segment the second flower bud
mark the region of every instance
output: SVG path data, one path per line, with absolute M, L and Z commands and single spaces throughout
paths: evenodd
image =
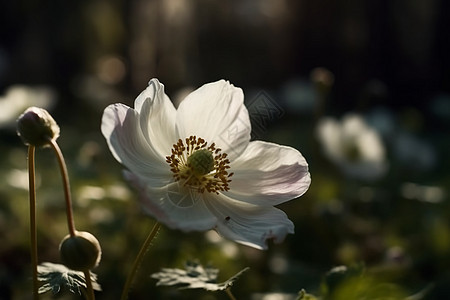
M 80 271 L 84 271 L 92 269 L 98 265 L 100 261 L 101 257 L 101 248 L 99 243 L 95 236 L 88 232 L 80 231 L 76 231 L 75 236 L 66 235 L 62 241 L 60 245 L 60 256 L 62 261 L 64 265 L 71 269 Z

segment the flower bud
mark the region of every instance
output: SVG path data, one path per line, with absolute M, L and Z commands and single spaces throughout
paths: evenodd
M 88 232 L 79 232 L 77 231 L 74 236 L 67 235 L 62 241 L 60 245 L 60 256 L 62 261 L 64 265 L 71 269 L 80 271 L 84 271 L 92 269 L 98 265 L 100 261 L 101 257 L 101 248 L 99 243 L 97 239 L 93 235 Z
M 56 122 L 48 112 L 44 109 L 36 107 L 29 107 L 17 120 L 17 132 L 18 134 L 26 145 L 32 145 L 38 147 L 44 146 L 49 144 L 49 139 L 54 140 L 59 136 L 60 131 L 59 127 Z

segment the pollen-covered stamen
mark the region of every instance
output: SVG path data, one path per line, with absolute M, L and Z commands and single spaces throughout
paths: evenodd
M 193 189 L 201 193 L 205 191 L 219 193 L 219 191 L 225 191 L 229 190 L 230 177 L 234 174 L 228 172 L 230 162 L 227 157 L 227 153 L 221 153 L 221 148 L 216 148 L 214 142 L 210 145 L 201 137 L 191 136 L 184 141 L 180 139 L 173 146 L 171 155 L 167 156 L 166 160 L 169 165 L 174 177 L 175 181 L 180 181 L 183 185 Z

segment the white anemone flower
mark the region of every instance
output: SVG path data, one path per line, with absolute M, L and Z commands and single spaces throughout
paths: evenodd
M 102 119 L 102 132 L 114 157 L 127 168 L 125 175 L 140 191 L 143 210 L 171 228 L 186 231 L 203 231 L 214 229 L 224 237 L 258 249 L 267 249 L 267 241 L 281 242 L 288 233 L 294 233 L 294 226 L 283 211 L 273 206 L 304 195 L 310 184 L 310 176 L 307 163 L 299 151 L 292 148 L 262 141 L 250 141 L 250 121 L 242 90 L 223 80 L 206 84 L 189 94 L 176 109 L 164 91 L 164 86 L 156 79 L 152 79 L 147 88 L 135 99 L 134 109 L 122 104 L 112 104 L 105 109 Z
M 329 117 L 322 118 L 318 123 L 317 132 L 317 136 L 323 147 L 325 155 L 341 169 L 343 173 L 351 177 L 366 180 L 374 180 L 379 178 L 384 175 L 387 170 L 387 164 L 385 154 L 385 149 L 380 136 L 376 130 L 370 127 L 360 115 L 351 113 L 344 116 L 341 122 Z

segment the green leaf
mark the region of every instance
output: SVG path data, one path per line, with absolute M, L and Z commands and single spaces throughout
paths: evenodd
M 38 289 L 40 294 L 52 291 L 53 294 L 57 294 L 63 289 L 67 289 L 72 293 L 81 295 L 81 288 L 87 288 L 86 281 L 85 282 L 84 272 L 76 271 L 69 269 L 65 266 L 60 264 L 56 264 L 48 262 L 44 262 L 38 266 L 38 280 L 45 283 Z M 100 285 L 96 281 L 98 276 L 90 271 L 90 274 L 94 290 L 102 291 Z
M 405 290 L 397 284 L 386 281 L 387 278 L 379 277 L 366 273 L 365 268 L 363 264 L 357 264 L 348 267 L 344 266 L 339 266 L 332 269 L 325 276 L 322 286 L 322 295 L 324 299 L 343 300 L 353 300 L 368 299 L 375 300 L 398 299 L 406 299 L 407 295 Z
M 358 278 L 362 277 L 365 271 L 365 266 L 362 264 L 355 264 L 348 267 L 346 266 L 338 266 L 333 268 L 326 274 L 322 284 L 322 292 L 326 295 L 333 294 L 336 288 L 346 281 L 353 278 Z
M 195 262 L 191 262 L 187 261 L 185 265 L 185 270 L 180 269 L 164 268 L 159 272 L 151 275 L 151 278 L 158 279 L 157 286 L 179 286 L 183 289 L 194 289 L 201 288 L 210 291 L 214 291 L 225 290 L 233 285 L 233 284 L 241 274 L 248 270 L 250 268 L 245 268 L 227 280 L 221 283 L 216 283 L 219 271 L 218 269 L 210 267 L 204 267 L 200 264 Z
M 307 292 L 303 289 L 298 293 L 298 297 L 297 300 L 318 300 L 318 298 L 310 294 L 306 293 Z

